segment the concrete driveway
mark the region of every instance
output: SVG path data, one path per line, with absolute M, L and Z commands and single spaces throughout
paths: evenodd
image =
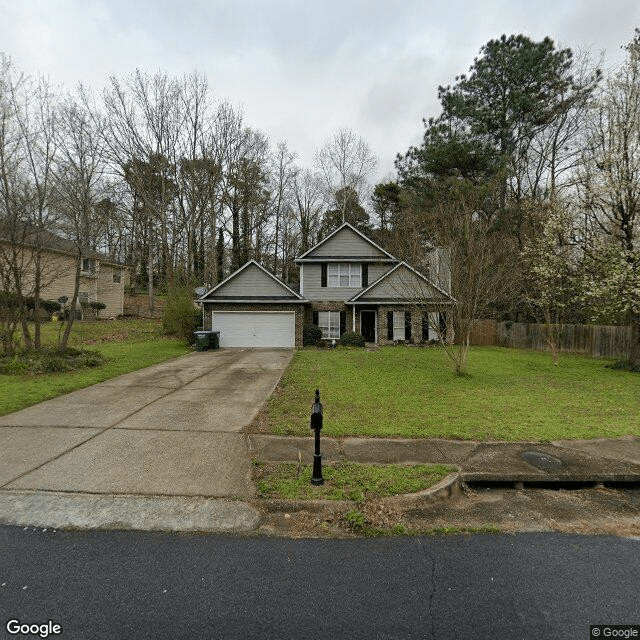
M 230 498 L 250 498 L 255 494 L 250 478 L 250 458 L 247 438 L 242 432 L 272 392 L 293 355 L 293 351 L 284 349 L 226 349 L 217 351 L 198 352 L 109 380 L 0 418 L 0 517 L 9 493 L 22 492 L 22 496 L 45 492 L 119 496 Z

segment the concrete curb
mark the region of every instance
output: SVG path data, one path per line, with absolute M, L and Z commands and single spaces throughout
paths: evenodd
M 0 495 L 0 524 L 42 528 L 87 530 L 91 529 L 223 533 L 251 532 L 259 526 L 262 518 L 261 513 L 246 501 L 190 497 L 173 497 L 126 495 L 109 495 L 23 491 L 2 491 Z
M 460 494 L 462 490 L 462 480 L 459 472 L 454 472 L 449 474 L 439 482 L 432 486 L 419 492 L 408 494 L 400 494 L 383 498 L 381 502 L 390 507 L 401 504 L 404 508 L 413 504 L 418 508 L 426 503 L 432 503 L 446 500 Z M 293 513 L 304 511 L 315 513 L 321 512 L 329 508 L 334 511 L 350 508 L 357 506 L 356 502 L 349 500 L 324 500 L 318 499 L 304 500 L 270 499 L 262 501 L 257 501 L 253 503 L 267 513 Z
M 462 480 L 459 472 L 455 472 L 449 474 L 438 483 L 422 491 L 410 494 L 404 494 L 383 498 L 383 502 L 389 506 L 393 506 L 397 503 L 401 502 L 403 506 L 408 506 L 408 503 L 414 503 L 416 507 L 422 506 L 426 503 L 431 503 L 446 500 L 460 494 L 462 490 Z
M 348 500 L 322 500 L 318 499 L 302 500 L 270 499 L 252 503 L 258 505 L 267 513 L 294 513 L 304 511 L 315 513 L 319 513 L 325 511 L 328 507 L 335 511 L 336 510 L 344 509 L 353 507 L 356 503 Z

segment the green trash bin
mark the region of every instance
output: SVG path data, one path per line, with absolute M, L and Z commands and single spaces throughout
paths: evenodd
M 195 331 L 194 334 L 196 350 L 200 352 L 207 350 L 209 347 L 209 338 L 210 340 L 209 332 L 205 331 Z
M 218 331 L 211 331 L 210 334 L 209 344 L 209 348 L 214 349 L 219 349 L 219 338 L 220 332 Z

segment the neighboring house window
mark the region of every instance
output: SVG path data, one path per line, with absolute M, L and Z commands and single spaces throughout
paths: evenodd
M 328 287 L 348 287 L 357 288 L 361 287 L 361 265 L 357 263 L 330 263 L 328 266 Z
M 113 271 L 113 283 L 121 283 L 122 271 L 123 270 L 119 269 L 114 268 Z
M 393 311 L 393 340 L 405 340 L 405 311 Z
M 95 259 L 91 258 L 84 258 L 82 262 L 82 271 L 89 274 L 93 275 L 96 271 L 96 263 Z
M 78 295 L 80 304 L 88 304 L 89 302 L 89 294 L 88 292 L 84 292 L 80 291 Z
M 322 311 L 318 313 L 318 325 L 322 332 L 322 339 L 340 339 L 340 311 L 328 311 L 322 312 Z

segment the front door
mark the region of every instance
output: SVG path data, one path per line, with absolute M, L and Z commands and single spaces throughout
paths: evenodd
M 360 315 L 361 325 L 361 333 L 366 343 L 367 342 L 376 342 L 376 311 L 369 311 L 363 310 Z

